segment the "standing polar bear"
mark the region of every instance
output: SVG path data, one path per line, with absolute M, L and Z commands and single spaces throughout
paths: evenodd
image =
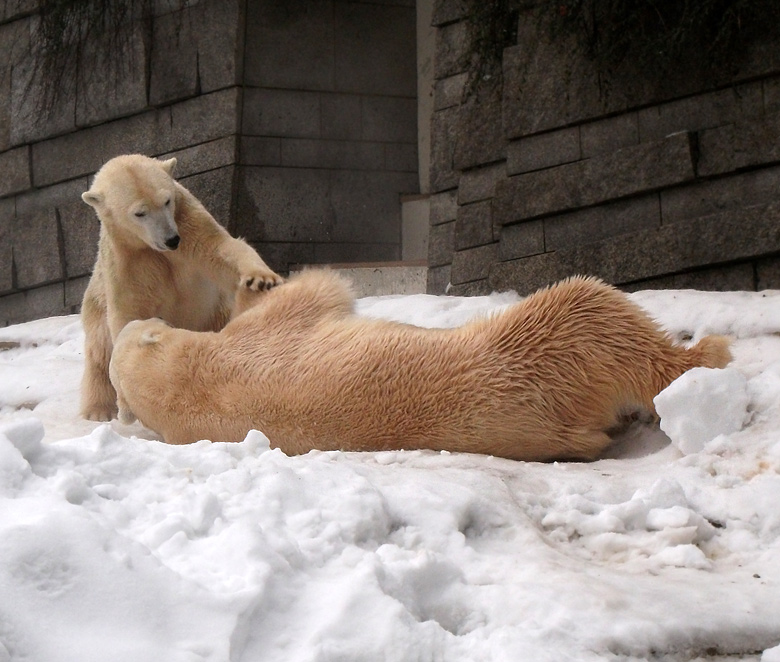
M 160 320 L 134 321 L 119 334 L 109 370 L 119 396 L 120 416 L 133 414 L 171 443 L 187 443 L 206 438 L 216 441 L 241 441 L 250 429 L 263 430 L 273 446 L 290 455 L 313 450 L 356 450 L 427 449 L 489 454 L 518 460 L 595 459 L 611 441 L 607 433 L 627 409 L 638 405 L 653 410 L 653 397 L 686 370 L 697 366 L 724 367 L 730 359 L 727 338 L 709 335 L 691 349 L 675 346 L 653 321 L 622 293 L 593 278 L 573 278 L 535 294 L 499 314 L 452 329 L 425 329 L 393 322 L 363 318 L 353 314 L 353 299 L 345 282 L 332 272 L 311 270 L 268 293 L 239 292 L 236 317 L 219 333 L 197 333 L 171 328 Z
M 81 413 L 86 419 L 109 420 L 117 414 L 116 394 L 109 380 L 108 370 L 114 339 L 129 321 L 158 317 L 177 327 L 201 331 L 221 329 L 230 318 L 237 288 L 255 290 L 268 288 L 283 282 L 247 243 L 228 234 L 189 191 L 174 180 L 172 174 L 177 159 L 161 161 L 140 155 L 125 155 L 111 159 L 97 172 L 90 190 L 82 195 L 83 200 L 94 208 L 101 222 L 98 257 L 82 303 L 82 317 L 85 333 L 85 368 L 81 391 Z

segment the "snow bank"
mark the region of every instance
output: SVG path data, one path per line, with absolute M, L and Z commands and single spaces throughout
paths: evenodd
M 744 293 L 652 292 L 633 295 L 678 338 L 698 338 L 707 331 L 735 334 L 735 362 L 723 371 L 690 371 L 657 397 L 662 430 L 637 422 L 625 433 L 609 457 L 593 463 L 523 464 L 489 457 L 415 451 L 353 454 L 313 452 L 293 458 L 271 449 L 259 430 L 237 445 L 203 442 L 183 447 L 163 445 L 144 427 L 84 422 L 77 417 L 82 335 L 76 317 L 53 319 L 0 329 L 0 459 L 0 661 L 275 661 L 594 660 L 779 660 L 780 656 L 780 347 L 776 296 Z M 518 300 L 512 293 L 472 299 L 422 296 L 363 299 L 360 313 L 431 326 L 454 326 Z

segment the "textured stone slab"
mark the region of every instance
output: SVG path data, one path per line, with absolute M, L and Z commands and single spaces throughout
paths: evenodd
M 672 133 L 683 131 L 697 131 L 722 125 L 746 118 L 756 118 L 763 112 L 762 88 L 760 81 L 717 91 L 709 92 L 657 105 L 637 111 L 640 141 L 657 140 Z
M 12 234 L 13 259 L 16 270 L 16 286 L 21 289 L 33 287 L 61 279 L 64 275 L 60 252 L 60 233 L 56 212 L 54 208 L 41 210 L 29 215 L 17 215 Z
M 453 255 L 451 274 L 451 281 L 453 285 L 487 279 L 489 275 L 491 265 L 497 260 L 498 252 L 498 242 L 493 244 L 457 251 Z
M 383 143 L 281 138 L 281 166 L 287 167 L 378 170 L 383 168 L 385 164 L 385 148 Z
M 69 278 L 82 276 L 91 273 L 97 254 L 100 225 L 93 209 L 79 199 L 68 202 L 61 203 L 56 207 L 62 232 L 64 267 L 64 273 Z
M 15 201 L 10 197 L 9 199 L 0 199 L 0 292 L 5 292 L 10 291 L 13 287 L 12 246 L 11 238 L 15 222 Z
M 243 133 L 247 135 L 307 138 L 316 138 L 320 136 L 320 94 L 304 91 L 257 89 L 247 89 L 244 94 Z
M 745 121 L 701 132 L 699 138 L 699 149 L 698 172 L 700 176 L 716 175 L 750 167 L 780 162 L 780 114 L 774 114 L 761 120 Z
M 677 134 L 663 140 L 622 149 L 610 154 L 545 170 L 512 177 L 497 185 L 495 217 L 497 223 L 504 224 L 595 204 L 690 181 L 695 177 L 689 134 Z
M 639 132 L 637 112 L 628 112 L 617 116 L 586 123 L 580 126 L 580 134 L 582 157 L 586 158 L 615 151 L 622 148 L 631 146 L 639 143 Z
M 0 197 L 8 196 L 26 190 L 31 187 L 30 166 L 30 152 L 29 147 L 24 146 L 0 153 Z
M 555 131 L 539 134 L 510 142 L 507 147 L 507 174 L 513 175 L 551 167 L 579 160 L 582 156 L 580 145 L 580 127 L 571 127 Z
M 493 164 L 464 171 L 460 177 L 458 189 L 458 204 L 466 204 L 492 198 L 495 194 L 495 188 L 497 183 L 506 177 L 506 162 L 500 162 Z
M 395 96 L 412 98 L 416 96 L 417 73 L 416 52 L 416 13 L 414 7 L 348 2 L 334 2 L 334 91 Z
M 291 2 L 287 0 L 265 0 L 247 4 L 247 19 L 245 77 L 245 83 L 252 86 L 306 90 L 333 90 L 335 66 L 333 45 L 335 36 L 334 13 L 334 2 Z
M 575 274 L 595 275 L 613 284 L 625 284 L 719 264 L 752 259 L 780 251 L 780 202 L 744 208 L 620 236 L 574 248 L 546 253 L 532 257 L 493 264 L 490 270 L 490 284 L 497 290 L 514 289 L 521 293 L 527 293 L 567 276 Z
M 432 226 L 442 223 L 455 220 L 457 216 L 458 203 L 457 196 L 457 189 L 440 193 L 430 195 L 430 223 Z
M 463 205 L 458 208 L 455 230 L 455 249 L 460 250 L 494 243 L 491 202 L 488 200 L 467 205 Z
M 545 252 L 545 243 L 544 224 L 540 219 L 507 226 L 501 229 L 499 247 L 499 259 L 503 261 L 539 254 Z
M 453 259 L 453 255 L 455 250 L 455 222 L 451 221 L 430 227 L 428 255 L 428 264 L 432 267 L 436 267 L 451 264 Z

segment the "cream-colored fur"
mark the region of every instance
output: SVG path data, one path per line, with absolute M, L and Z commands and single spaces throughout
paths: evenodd
M 116 394 L 109 380 L 108 369 L 114 339 L 129 321 L 158 317 L 177 327 L 200 331 L 221 329 L 229 319 L 237 289 L 256 290 L 270 288 L 282 281 L 247 243 L 228 234 L 191 193 L 171 177 L 177 159 L 162 161 L 139 155 L 123 155 L 110 160 L 98 172 L 90 189 L 82 195 L 83 200 L 94 208 L 101 222 L 98 257 L 83 300 L 82 317 L 85 333 L 85 370 L 82 382 L 81 409 L 83 417 L 96 420 L 109 420 L 117 413 Z
M 696 366 L 723 367 L 730 359 L 727 338 L 709 336 L 690 349 L 674 346 L 641 309 L 620 292 L 595 279 L 576 277 L 541 291 L 497 315 L 453 329 L 424 329 L 398 323 L 362 318 L 353 314 L 353 299 L 345 282 L 330 271 L 308 271 L 266 294 L 239 293 L 238 314 L 220 333 L 196 333 L 171 328 L 159 320 L 132 322 L 119 335 L 111 365 L 111 377 L 122 399 L 145 425 L 161 433 L 168 443 L 186 443 L 206 438 L 216 441 L 239 441 L 253 428 L 263 431 L 274 445 L 291 455 L 312 449 L 375 450 L 422 448 L 488 454 L 521 460 L 594 459 L 611 441 L 607 434 L 627 407 L 638 405 L 652 410 L 654 396 L 685 371 Z

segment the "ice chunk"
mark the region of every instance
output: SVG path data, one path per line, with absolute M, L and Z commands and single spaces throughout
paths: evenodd
M 749 398 L 746 378 L 735 368 L 720 369 L 694 368 L 675 380 L 654 399 L 656 410 L 660 418 L 660 427 L 670 438 L 672 442 L 682 453 L 687 455 L 701 451 L 706 443 L 721 435 L 727 435 L 740 430 L 746 420 Z

